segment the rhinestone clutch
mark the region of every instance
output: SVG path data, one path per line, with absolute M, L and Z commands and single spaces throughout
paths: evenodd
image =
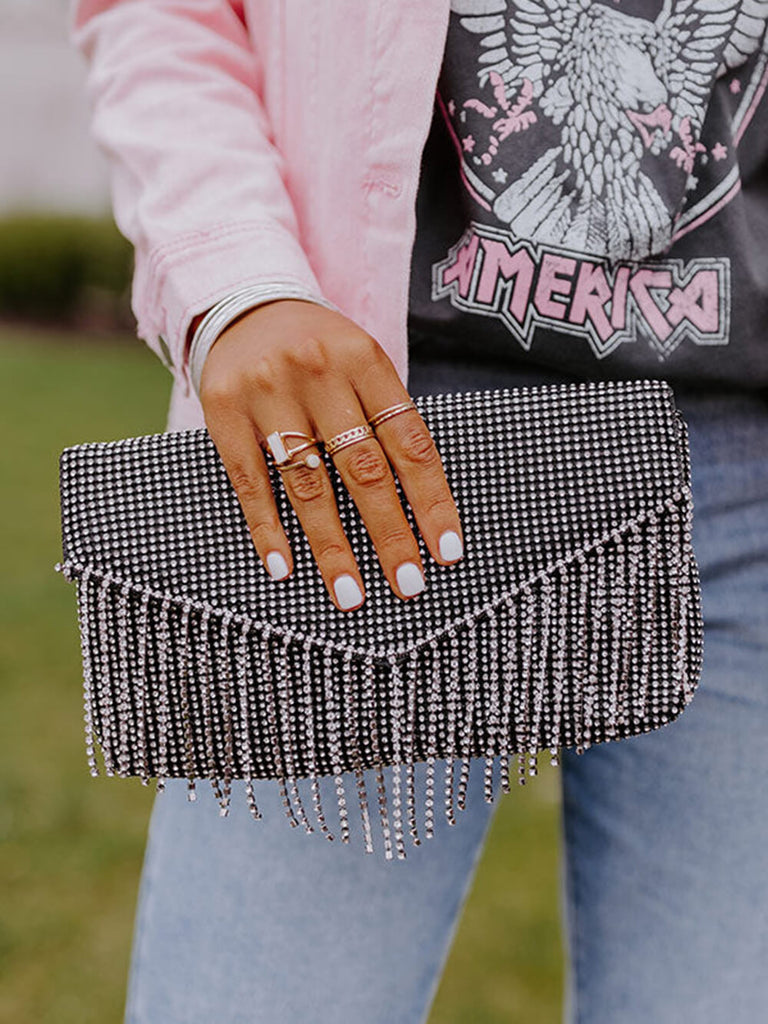
M 91 774 L 98 774 L 95 744 L 99 741 L 105 774 L 149 778 L 187 777 L 191 800 L 197 779 L 210 780 L 226 815 L 234 779 L 245 779 L 250 812 L 259 817 L 252 780 L 276 779 L 289 821 L 349 842 L 352 795 L 359 806 L 367 850 L 373 850 L 373 821 L 363 771 L 376 770 L 376 807 L 387 857 L 404 856 L 406 833 L 415 844 L 433 834 L 437 802 L 450 822 L 465 803 L 471 762 L 484 758 L 486 800 L 493 797 L 494 771 L 507 792 L 513 754 L 520 783 L 536 772 L 539 752 L 548 750 L 555 765 L 562 745 L 579 751 L 670 723 L 693 698 L 701 667 L 703 633 L 698 570 L 691 542 L 692 504 L 686 427 L 667 382 L 643 380 L 578 384 L 420 396 L 415 400 L 437 444 L 463 523 L 466 556 L 451 567 L 432 562 L 399 489 L 427 569 L 427 589 L 414 601 L 402 602 L 392 593 L 379 568 L 372 544 L 331 460 L 325 456 L 344 526 L 366 582 L 367 600 L 355 613 L 340 612 L 332 605 L 274 465 L 269 464 L 273 487 L 294 555 L 295 575 L 279 584 L 270 580 L 255 553 L 239 503 L 205 428 L 67 448 L 60 460 L 64 576 L 76 582 L 83 669 L 86 742 Z M 320 802 L 319 776 L 334 776 L 339 826 L 332 829 Z M 427 762 L 422 808 L 415 793 L 414 764 Z M 311 789 L 311 806 L 302 802 L 299 779 Z M 388 794 L 383 768 L 394 765 Z

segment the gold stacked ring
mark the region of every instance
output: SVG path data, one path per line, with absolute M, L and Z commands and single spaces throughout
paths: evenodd
M 371 417 L 368 422 L 373 428 L 386 420 L 403 412 L 416 409 L 415 401 L 411 400 L 410 401 L 401 403 L 388 407 Z
M 282 471 L 303 466 L 311 468 L 317 468 L 321 462 L 320 456 L 314 452 L 295 462 L 291 461 L 295 455 L 319 443 L 319 439 L 303 432 L 295 431 L 275 431 L 266 437 L 266 442 L 278 470 Z M 291 448 L 286 445 L 285 440 L 289 437 L 295 437 L 304 439 L 302 443 Z
M 373 428 L 367 423 L 346 430 L 323 442 L 327 454 L 332 456 L 342 449 L 371 437 L 375 436 Z

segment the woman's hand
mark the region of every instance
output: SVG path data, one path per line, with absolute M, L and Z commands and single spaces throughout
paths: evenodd
M 410 399 L 388 355 L 368 333 L 342 315 L 310 301 L 276 300 L 249 311 L 224 331 L 206 358 L 200 382 L 200 397 L 207 426 L 243 509 L 256 550 L 273 578 L 282 579 L 292 572 L 291 552 L 272 493 L 263 444 L 273 431 L 300 431 L 325 440 L 365 422 L 381 410 Z M 333 458 L 369 532 L 385 576 L 398 597 L 412 597 L 424 588 L 424 572 L 416 540 L 410 529 L 395 488 L 392 469 L 396 472 L 430 553 L 442 565 L 456 561 L 462 554 L 461 525 L 435 445 L 418 411 L 409 410 L 381 422 L 374 436 L 341 449 Z M 340 520 L 328 474 L 322 459 L 316 468 L 303 465 L 282 471 L 282 482 L 306 534 L 323 579 L 338 609 L 350 610 L 364 602 L 364 583 Z M 318 449 L 309 447 L 295 461 Z M 297 446 L 299 439 L 288 439 L 289 448 Z

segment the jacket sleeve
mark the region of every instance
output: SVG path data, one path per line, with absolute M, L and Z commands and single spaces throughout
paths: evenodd
M 272 141 L 270 127 L 260 96 L 261 64 L 248 35 L 240 0 L 73 0 L 70 7 L 69 38 L 88 61 L 87 94 L 91 112 L 91 134 L 108 160 L 114 219 L 136 252 L 131 301 L 139 335 L 189 387 L 185 356 L 188 328 L 194 317 L 242 287 L 261 283 L 321 297 L 320 288 L 299 241 L 296 216 L 283 179 L 283 159 Z

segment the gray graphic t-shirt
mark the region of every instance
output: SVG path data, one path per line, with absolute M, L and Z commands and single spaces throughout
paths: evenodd
M 408 326 L 432 352 L 453 350 L 554 371 L 579 379 L 661 377 L 688 387 L 768 389 L 768 0 L 453 0 L 432 125 L 421 165 Z

